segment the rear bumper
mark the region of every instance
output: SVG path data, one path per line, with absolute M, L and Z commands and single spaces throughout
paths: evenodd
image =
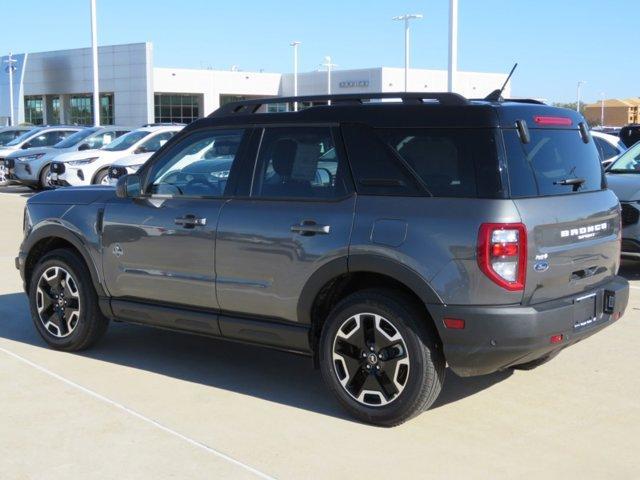
M 590 336 L 611 324 L 624 313 L 628 302 L 629 288 L 627 280 L 621 277 L 615 277 L 597 288 L 577 295 L 530 306 L 432 306 L 431 311 L 443 342 L 444 354 L 451 369 L 460 376 L 471 376 L 489 374 L 512 366 L 529 362 L 553 354 Z M 587 325 L 577 327 L 573 312 L 577 310 L 576 300 L 592 293 L 596 296 L 596 320 Z M 456 318 L 465 320 L 465 328 L 460 330 L 444 328 L 443 318 Z M 615 296 L 615 302 L 611 313 L 604 313 L 605 292 L 612 292 Z M 559 334 L 563 337 L 559 343 L 551 344 L 551 337 Z

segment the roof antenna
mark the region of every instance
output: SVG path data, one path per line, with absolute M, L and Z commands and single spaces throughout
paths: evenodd
M 488 101 L 497 102 L 504 100 L 502 94 L 513 74 L 519 63 L 515 63 L 510 72 L 507 78 L 504 83 L 500 89 L 495 90 L 486 96 L 484 100 Z

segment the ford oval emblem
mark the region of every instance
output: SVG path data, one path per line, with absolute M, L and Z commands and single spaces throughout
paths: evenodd
M 534 264 L 534 270 L 537 272 L 543 272 L 549 269 L 549 263 L 545 261 L 539 261 Z

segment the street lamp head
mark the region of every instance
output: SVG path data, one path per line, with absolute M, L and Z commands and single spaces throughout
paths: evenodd
M 415 19 L 419 19 L 423 18 L 423 14 L 403 14 L 405 15 L 396 16 L 392 18 L 392 20 L 405 21 Z
M 299 41 L 294 41 L 290 43 L 291 44 L 289 45 L 294 47 L 299 45 L 302 43 Z

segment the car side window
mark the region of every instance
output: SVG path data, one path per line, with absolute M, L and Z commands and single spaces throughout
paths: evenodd
M 344 175 L 345 167 L 336 148 L 330 127 L 277 127 L 265 129 L 260 148 L 252 192 L 252 196 L 267 198 L 301 198 L 312 199 L 335 198 L 345 195 L 347 191 Z
M 621 153 L 614 147 L 606 141 L 598 137 L 594 137 L 597 146 L 599 151 L 601 152 L 601 156 L 602 160 L 605 160 L 613 157 Z
M 232 130 L 210 130 L 196 132 L 184 138 L 167 150 L 151 167 L 147 191 L 150 195 L 177 196 L 215 197 L 224 195 L 226 189 L 228 177 L 244 135 L 244 129 L 234 129 Z
M 109 132 L 105 132 L 101 134 L 95 135 L 89 138 L 86 142 L 89 146 L 90 149 L 97 149 L 111 142 L 116 136 L 116 132 L 111 131 Z
M 141 146 L 145 152 L 155 152 L 159 150 L 171 137 L 177 133 L 176 131 L 168 131 L 156 135 L 141 144 Z

